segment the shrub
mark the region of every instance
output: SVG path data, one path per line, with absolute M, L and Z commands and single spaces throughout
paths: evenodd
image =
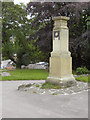
M 76 70 L 76 74 L 88 74 L 88 69 L 85 67 L 78 67 Z
M 40 87 L 40 85 L 36 84 L 36 87 Z

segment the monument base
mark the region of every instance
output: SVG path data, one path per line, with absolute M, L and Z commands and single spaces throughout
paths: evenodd
M 70 55 L 70 52 L 62 52 L 62 54 L 58 52 L 58 54 L 54 52 L 51 53 L 50 62 L 50 71 L 49 76 L 46 81 L 47 82 L 48 82 L 62 86 L 67 86 L 65 87 L 69 86 L 68 87 L 76 85 L 76 81 L 72 73 L 72 59 Z
M 49 72 L 49 76 L 46 81 L 47 82 L 54 83 L 52 84 L 57 84 L 61 86 L 67 87 L 71 86 L 76 85 L 76 82 L 74 77 L 72 73 L 72 59 L 71 54 L 69 50 L 68 44 L 69 40 L 69 31 L 67 26 L 67 22 L 69 19 L 69 17 L 61 16 L 57 16 L 59 17 L 55 17 L 53 18 L 54 22 L 53 37 L 53 51 L 51 52 L 50 63 Z
M 70 75 L 68 76 L 59 78 L 57 77 L 48 77 L 46 80 L 47 83 L 51 83 L 57 85 L 59 85 L 63 87 L 68 87 L 75 86 L 76 85 L 76 81 L 74 77 L 72 76 L 74 75 Z

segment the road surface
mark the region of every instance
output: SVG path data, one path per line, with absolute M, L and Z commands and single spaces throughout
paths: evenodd
M 36 93 L 31 94 L 27 91 L 18 91 L 17 89 L 20 84 L 34 82 L 32 81 L 4 81 L 2 82 L 0 80 L 0 87 L 1 89 L 1 83 L 2 83 L 2 93 L 0 89 L 0 96 L 3 95 L 2 100 L 2 117 L 5 118 L 88 118 L 88 93 L 87 91 L 83 91 L 83 92 L 71 95 L 44 95 L 34 94 Z M 1 107 L 1 98 L 0 100 L 0 109 Z M 41 82 L 39 81 L 33 81 L 36 82 Z M 40 81 L 43 82 L 45 81 Z

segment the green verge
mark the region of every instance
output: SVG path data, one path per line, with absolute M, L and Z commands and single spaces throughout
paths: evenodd
M 78 81 L 86 82 L 90 83 L 90 75 L 88 76 L 84 76 L 76 77 L 75 79 Z
M 44 83 L 43 85 L 42 83 L 41 89 L 60 89 L 61 88 L 60 85 L 55 85 L 51 83 Z
M 12 75 L 10 76 L 8 76 L 2 77 L 2 81 L 13 80 L 44 80 L 48 77 L 49 73 L 47 72 L 45 71 L 47 70 L 30 69 L 17 69 L 13 71 L 6 71 L 8 72 Z
M 17 69 L 13 71 L 5 71 L 8 72 L 12 75 L 11 76 L 7 76 L 3 77 L 0 76 L 0 81 L 6 81 L 10 80 L 8 81 L 13 80 L 46 80 L 49 74 L 46 70 L 32 69 Z M 89 82 L 90 84 L 90 75 L 88 76 L 84 76 L 76 77 L 77 82 L 78 81 Z

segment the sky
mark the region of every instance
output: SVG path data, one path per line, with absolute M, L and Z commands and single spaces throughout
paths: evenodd
M 14 0 L 14 3 L 17 4 L 22 3 L 26 4 L 30 2 L 30 0 Z

